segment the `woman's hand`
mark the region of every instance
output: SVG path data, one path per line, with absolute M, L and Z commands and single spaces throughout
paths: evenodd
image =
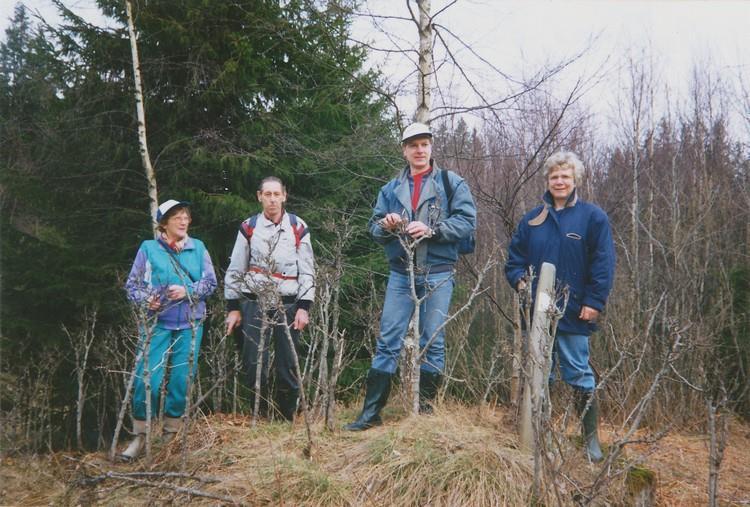
M 147 300 L 148 305 L 148 309 L 152 311 L 158 311 L 161 307 L 161 303 L 160 299 L 158 295 L 151 295 Z
M 187 293 L 185 286 L 179 285 L 170 285 L 167 289 L 166 295 L 169 300 L 180 300 L 185 298 Z
M 594 321 L 598 317 L 600 312 L 593 308 L 583 305 L 581 309 L 579 316 L 580 319 L 586 321 Z

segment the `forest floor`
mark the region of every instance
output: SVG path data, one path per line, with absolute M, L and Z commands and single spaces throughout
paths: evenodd
M 384 425 L 361 433 L 327 432 L 319 422 L 311 426 L 312 447 L 301 415 L 293 424 L 259 422 L 253 427 L 251 419 L 243 416 L 213 415 L 195 419 L 188 435 L 163 446 L 155 436 L 150 464 L 144 459 L 132 464 L 110 463 L 104 452 L 86 454 L 62 452 L 41 456 L 3 456 L 0 471 L 0 505 L 141 505 L 145 504 L 248 505 L 530 505 L 534 471 L 532 456 L 517 449 L 512 416 L 505 407 L 467 407 L 446 402 L 432 416 L 406 417 L 401 409 L 386 408 Z M 585 461 L 574 425 L 568 424 L 556 439 L 558 452 L 545 468 L 547 474 L 540 482 L 541 505 L 633 505 L 638 482 L 632 469 L 653 471 L 653 504 L 664 506 L 707 505 L 709 444 L 706 434 L 674 431 L 653 442 L 645 433 L 635 438 L 641 442 L 627 445 L 619 458 L 606 467 Z M 719 481 L 719 504 L 723 506 L 750 506 L 750 426 L 732 419 Z M 618 430 L 603 423 L 601 435 L 606 452 L 610 450 Z M 355 409 L 342 409 L 339 418 L 343 421 L 357 415 Z

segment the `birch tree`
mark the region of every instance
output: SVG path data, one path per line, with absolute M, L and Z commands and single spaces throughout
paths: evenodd
M 147 183 L 147 189 L 149 200 L 150 215 L 152 219 L 152 228 L 155 239 L 158 235 L 156 219 L 158 204 L 157 182 L 148 147 L 144 98 L 141 71 L 136 32 L 134 22 L 131 0 L 125 0 L 128 30 L 131 52 L 134 86 L 134 96 L 136 104 L 137 126 L 137 134 L 141 159 Z
M 433 47 L 432 35 L 431 0 L 417 0 L 418 10 L 418 20 L 415 16 L 408 2 L 407 2 L 412 18 L 417 25 L 419 41 L 418 66 L 419 72 L 418 78 L 417 97 L 416 121 L 429 125 L 430 121 L 431 103 L 431 87 L 434 70 Z

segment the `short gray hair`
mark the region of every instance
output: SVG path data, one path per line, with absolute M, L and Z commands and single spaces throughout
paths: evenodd
M 258 187 L 258 192 L 262 192 L 263 191 L 263 187 L 265 183 L 269 183 L 274 182 L 279 183 L 282 188 L 282 190 L 285 194 L 287 192 L 285 184 L 283 183 L 281 179 L 275 176 L 268 176 L 264 178 L 263 178 L 260 183 Z
M 568 151 L 559 151 L 547 158 L 543 166 L 543 174 L 546 180 L 547 179 L 551 171 L 561 166 L 570 166 L 574 171 L 574 176 L 576 184 L 579 184 L 582 178 L 585 169 L 583 163 L 575 153 Z

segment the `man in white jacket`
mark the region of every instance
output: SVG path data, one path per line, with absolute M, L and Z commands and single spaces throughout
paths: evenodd
M 285 210 L 284 206 L 287 196 L 286 188 L 277 177 L 267 177 L 261 183 L 257 196 L 264 211 L 245 220 L 240 227 L 225 277 L 225 297 L 227 305 L 226 331 L 228 335 L 240 326 L 242 337 L 242 358 L 248 387 L 255 394 L 257 369 L 260 365 L 261 405 L 266 412 L 268 396 L 267 366 L 269 355 L 269 336 L 261 336 L 262 320 L 266 319 L 266 328 L 275 348 L 275 401 L 279 412 L 284 419 L 291 421 L 296 411 L 300 385 L 295 369 L 293 353 L 287 334 L 288 330 L 297 348 L 299 334 L 309 322 L 309 311 L 314 299 L 314 257 L 309 232 L 305 222 Z

